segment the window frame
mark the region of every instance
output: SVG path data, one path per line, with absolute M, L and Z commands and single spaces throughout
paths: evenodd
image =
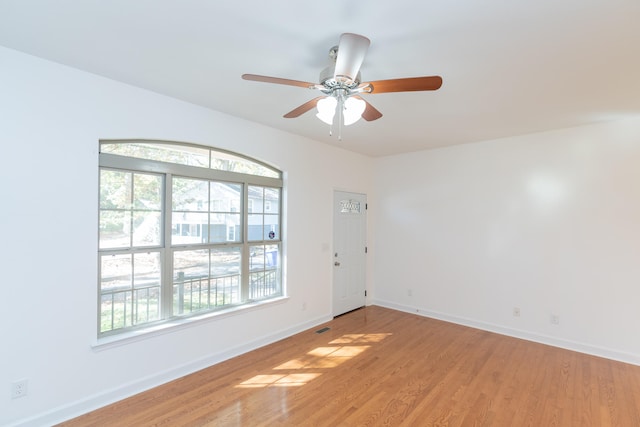
M 283 267 L 278 260 L 277 284 L 278 292 L 261 299 L 250 299 L 249 282 L 251 274 L 249 266 L 249 254 L 252 246 L 261 243 L 265 245 L 277 245 L 281 260 L 284 246 L 283 231 L 283 208 L 284 182 L 281 171 L 255 159 L 236 153 L 207 146 L 169 141 L 135 140 L 101 140 L 99 145 L 118 143 L 142 143 L 180 145 L 190 146 L 239 157 L 277 172 L 278 178 L 187 165 L 107 153 L 99 152 L 99 170 L 118 170 L 134 173 L 148 173 L 161 175 L 163 179 L 163 190 L 161 222 L 161 239 L 159 250 L 162 258 L 159 319 L 154 321 L 102 331 L 102 282 L 101 260 L 104 254 L 144 251 L 144 248 L 133 247 L 123 250 L 119 248 L 103 249 L 98 244 L 97 317 L 97 334 L 99 338 L 118 335 L 180 320 L 196 317 L 228 309 L 254 305 L 258 301 L 276 300 L 285 296 L 285 289 Z M 209 182 L 226 182 L 240 185 L 242 195 L 240 203 L 240 241 L 230 241 L 201 244 L 172 244 L 172 184 L 174 176 L 205 180 Z M 240 270 L 241 292 L 247 297 L 237 304 L 230 304 L 193 312 L 186 315 L 173 313 L 173 287 L 174 283 L 173 258 L 175 252 L 190 249 L 209 249 L 219 247 L 241 247 L 241 266 Z M 279 232 L 274 240 L 252 241 L 248 240 L 249 186 L 258 186 L 276 188 L 280 193 L 278 212 L 279 218 Z M 99 182 L 99 191 L 103 188 Z

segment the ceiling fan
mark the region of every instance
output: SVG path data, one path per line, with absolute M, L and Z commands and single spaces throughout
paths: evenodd
M 320 72 L 319 84 L 295 80 L 251 74 L 243 74 L 242 78 L 246 80 L 295 86 L 316 90 L 323 94 L 303 104 L 284 115 L 285 118 L 295 118 L 316 107 L 318 111 L 317 118 L 332 126 L 334 117 L 337 113 L 339 127 L 343 124 L 347 126 L 355 122 L 361 117 L 368 121 L 378 120 L 383 114 L 359 95 L 395 92 L 438 90 L 442 84 L 442 78 L 438 76 L 429 76 L 362 82 L 360 70 L 370 43 L 369 39 L 363 36 L 351 33 L 343 33 L 340 38 L 339 45 L 331 48 L 329 52 L 330 65 Z

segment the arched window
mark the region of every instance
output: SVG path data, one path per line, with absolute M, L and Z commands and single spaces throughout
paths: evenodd
M 99 335 L 104 336 L 205 313 L 283 296 L 281 267 L 282 231 L 282 173 L 276 169 L 258 161 L 229 152 L 196 145 L 157 141 L 108 140 L 100 142 L 99 251 Z

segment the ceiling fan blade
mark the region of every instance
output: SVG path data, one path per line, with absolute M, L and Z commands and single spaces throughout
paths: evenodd
M 436 90 L 440 88 L 442 84 L 442 78 L 439 76 L 424 76 L 426 77 L 403 78 L 368 82 L 372 87 L 371 93 L 405 92 L 408 91 L 425 91 Z
M 344 33 L 340 38 L 334 74 L 334 78 L 339 81 L 355 81 L 361 66 L 363 62 L 370 43 L 369 39 L 360 35 L 349 33 Z
M 243 74 L 242 77 L 245 80 L 279 84 L 306 88 L 310 88 L 312 89 L 316 87 L 315 83 L 306 82 L 302 81 L 273 77 L 257 75 L 253 74 Z
M 365 102 L 366 106 L 364 111 L 362 114 L 362 118 L 367 121 L 371 121 L 376 120 L 382 117 L 382 113 L 379 111 L 363 98 L 357 95 L 352 96 Z
M 319 96 L 303 104 L 289 112 L 282 117 L 287 118 L 294 118 L 298 117 L 303 114 L 317 106 L 318 101 L 327 97 L 323 96 Z

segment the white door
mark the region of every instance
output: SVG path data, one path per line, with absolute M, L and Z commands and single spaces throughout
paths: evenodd
M 336 316 L 361 307 L 365 305 L 366 228 L 366 195 L 360 194 L 334 191 L 334 199 L 333 264 L 333 315 Z

